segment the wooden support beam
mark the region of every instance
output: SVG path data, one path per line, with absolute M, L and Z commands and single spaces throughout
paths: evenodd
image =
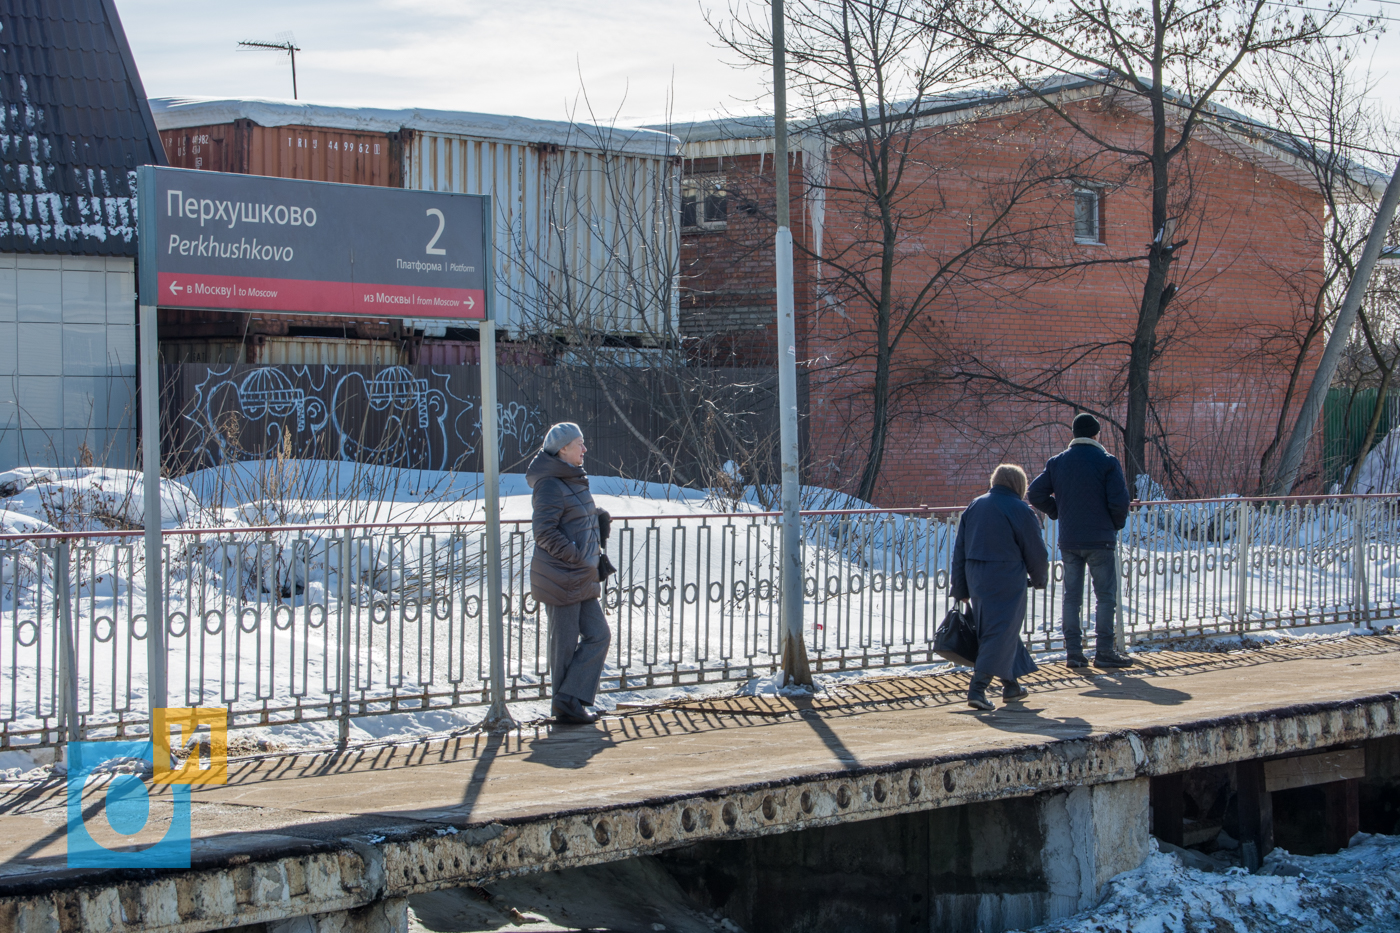
M 1361 748 L 1355 748 L 1273 760 L 1264 763 L 1266 790 L 1272 792 L 1362 778 L 1366 772 L 1365 750 Z
M 1162 841 L 1178 846 L 1184 846 L 1184 773 L 1176 773 L 1150 777 L 1149 798 L 1152 816 L 1152 834 Z
M 1324 828 L 1324 843 L 1326 851 L 1333 852 L 1346 848 L 1352 838 L 1359 830 L 1359 779 L 1347 779 L 1321 785 L 1325 795 Z
M 1236 775 L 1239 822 L 1245 867 L 1252 871 L 1258 868 L 1264 858 L 1274 847 L 1273 815 L 1271 794 L 1267 789 L 1265 775 L 1265 763 L 1259 759 L 1236 763 Z

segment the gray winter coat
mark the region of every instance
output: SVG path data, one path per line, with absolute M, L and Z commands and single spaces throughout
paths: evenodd
M 526 480 L 532 489 L 534 549 L 531 565 L 531 587 L 534 598 L 544 604 L 556 606 L 571 605 L 600 597 L 601 592 L 598 570 L 601 549 L 599 516 L 608 514 L 596 506 L 591 495 L 586 470 L 567 463 L 555 455 L 540 450 L 527 469 Z

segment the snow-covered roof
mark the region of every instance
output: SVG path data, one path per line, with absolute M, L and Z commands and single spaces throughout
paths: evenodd
M 68 0 L 64 3 L 0 2 L 0 139 L 0 251 L 123 256 L 136 255 L 135 166 L 165 163 L 165 157 L 114 5 L 103 0 Z
M 571 148 L 614 151 L 642 155 L 668 156 L 677 154 L 679 142 L 673 135 L 647 128 L 621 128 L 482 113 L 421 109 L 387 109 L 342 107 L 294 101 L 253 98 L 178 98 L 155 98 L 150 101 L 156 124 L 162 130 L 225 124 L 244 118 L 264 127 L 305 126 L 363 132 L 390 133 L 406 128 L 419 132 L 527 144 L 548 144 Z

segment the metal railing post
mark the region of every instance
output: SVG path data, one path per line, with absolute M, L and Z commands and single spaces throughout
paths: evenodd
M 76 648 L 73 627 L 70 584 L 70 566 L 71 548 L 68 540 L 64 539 L 59 541 L 54 572 L 54 584 L 56 600 L 56 618 L 58 630 L 59 700 L 60 720 L 62 724 L 63 742 L 73 742 L 80 739 L 78 703 L 78 687 L 76 666 Z
M 1237 506 L 1236 553 L 1236 591 L 1235 631 L 1245 632 L 1248 607 L 1249 560 L 1249 537 L 1251 533 L 1250 510 L 1248 502 L 1242 500 Z
M 1123 541 L 1126 536 L 1120 532 L 1118 542 L 1114 549 L 1114 564 L 1113 568 L 1115 589 L 1115 651 L 1120 654 L 1125 653 L 1127 647 L 1126 632 L 1126 627 L 1124 619 L 1124 597 L 1125 581 L 1121 572 Z M 1136 513 L 1130 513 L 1125 531 L 1131 528 L 1137 517 Z M 1085 573 L 1086 580 L 1090 575 Z
M 1366 564 L 1366 531 L 1365 512 L 1366 500 L 1356 496 L 1351 503 L 1353 542 L 1353 570 L 1352 574 L 1354 625 L 1368 626 L 1370 617 L 1369 608 L 1369 585 Z M 1355 620 L 1359 615 L 1360 623 Z
M 339 742 L 342 746 L 348 744 L 349 739 L 351 696 L 351 621 L 352 609 L 351 602 L 352 584 L 351 567 L 353 551 L 352 531 L 346 529 L 340 541 L 339 607 L 340 653 L 338 661 L 341 698 L 338 729 Z

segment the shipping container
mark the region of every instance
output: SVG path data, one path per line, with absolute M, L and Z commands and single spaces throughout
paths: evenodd
M 444 366 L 457 365 L 478 365 L 480 361 L 480 343 L 476 341 L 458 340 L 439 340 L 425 339 L 418 348 L 418 363 L 424 365 Z M 517 344 L 504 342 L 497 344 L 497 359 L 501 366 L 530 366 L 551 364 L 554 360 L 530 344 Z
M 214 365 L 240 363 L 265 365 L 284 364 L 317 365 L 404 365 L 408 355 L 400 342 L 390 341 L 313 337 L 269 337 L 257 336 L 244 340 L 215 338 L 160 341 L 160 354 L 162 363 L 201 364 Z
M 264 100 L 153 99 L 151 107 L 175 164 L 232 171 L 260 171 L 234 165 L 253 165 L 258 146 L 249 141 L 247 162 L 234 161 L 244 144 L 225 135 L 217 148 L 211 128 L 221 126 L 263 131 L 259 139 L 275 139 L 278 154 L 299 152 L 293 141 L 304 138 L 303 153 L 327 153 L 328 141 L 340 136 L 384 140 L 391 165 L 379 183 L 431 190 L 493 195 L 495 210 L 497 323 L 512 337 L 546 332 L 569 336 L 571 322 L 582 321 L 597 332 L 659 343 L 673 339 L 678 304 L 679 144 L 675 137 L 657 130 L 608 128 L 494 115 L 444 111 L 356 109 Z M 264 146 L 260 173 L 306 178 L 298 167 L 318 162 L 275 161 Z M 208 157 L 201 167 L 186 160 Z
M 361 133 L 300 126 L 265 127 L 244 119 L 231 123 L 162 130 L 161 138 L 171 164 L 176 167 L 331 182 L 400 187 L 401 148 L 398 133 Z
M 678 161 L 674 137 L 649 130 L 616 130 L 532 121 L 533 126 L 484 126 L 465 120 L 460 128 L 415 131 L 405 148 L 404 181 L 409 188 L 493 195 L 495 209 L 497 322 L 511 334 L 560 333 L 569 337 L 570 323 L 581 320 L 596 333 L 636 337 L 658 343 L 672 340 L 678 305 Z M 541 141 L 545 128 L 553 133 Z

